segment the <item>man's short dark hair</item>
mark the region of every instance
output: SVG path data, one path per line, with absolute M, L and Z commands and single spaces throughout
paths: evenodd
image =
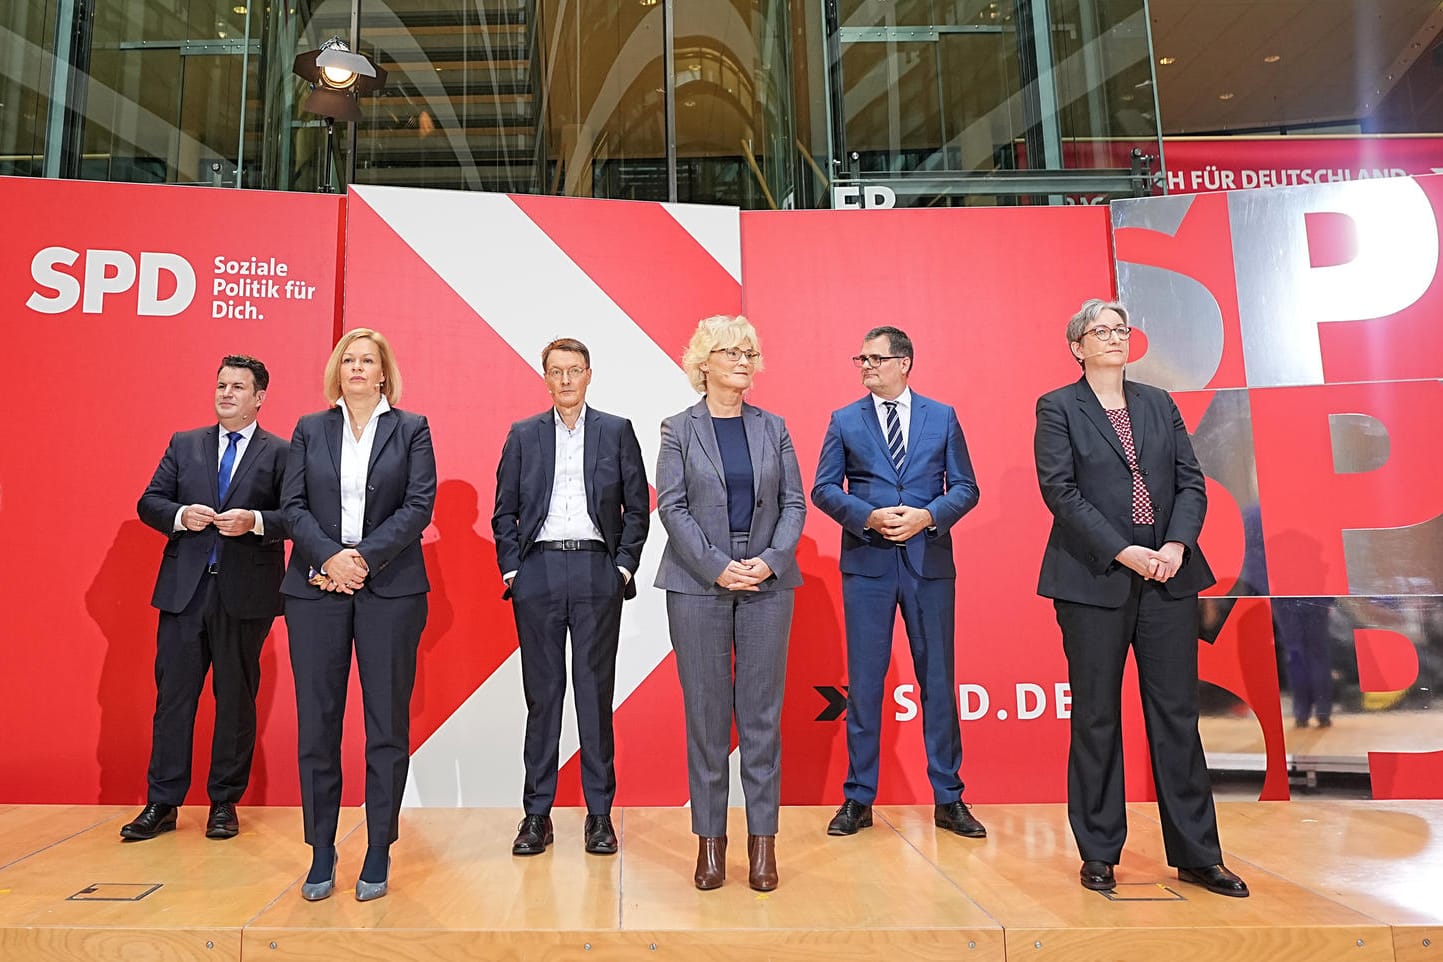
M 864 335 L 864 341 L 884 336 L 888 338 L 889 346 L 888 354 L 904 357 L 910 360 L 914 359 L 912 342 L 905 332 L 895 326 L 885 325 L 873 328 Z
M 544 347 L 541 356 L 543 372 L 549 362 L 549 354 L 554 351 L 563 351 L 577 353 L 583 356 L 586 367 L 590 367 L 590 356 L 589 349 L 577 339 L 566 337 L 553 340 Z
M 246 355 L 227 355 L 222 358 L 217 373 L 226 368 L 246 369 L 252 372 L 256 390 L 263 391 L 268 388 L 269 380 L 269 373 L 264 364 L 257 358 Z

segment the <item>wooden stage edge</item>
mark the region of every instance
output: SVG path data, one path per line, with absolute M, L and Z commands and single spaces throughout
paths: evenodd
M 556 844 L 542 856 L 515 859 L 509 851 L 519 813 L 500 809 L 408 809 L 403 813 L 388 897 L 358 904 L 352 893 L 365 844 L 363 811 L 343 811 L 336 895 L 314 904 L 298 897 L 308 857 L 296 808 L 241 808 L 242 834 L 224 842 L 203 838 L 203 807 L 182 810 L 179 830 L 143 843 L 120 843 L 117 832 L 136 807 L 0 806 L 0 960 L 42 960 L 447 960 L 859 960 L 1071 960 L 1443 962 L 1443 801 L 1226 802 L 1218 807 L 1226 860 L 1253 888 L 1249 900 L 1224 898 L 1179 882 L 1165 863 L 1159 826 L 1152 805 L 1130 805 L 1131 832 L 1115 898 L 1084 890 L 1076 883 L 1077 857 L 1062 805 L 977 805 L 990 837 L 971 841 L 937 830 L 928 807 L 878 807 L 875 827 L 846 839 L 824 835 L 831 808 L 784 808 L 778 842 L 781 885 L 773 893 L 755 893 L 746 885 L 745 824 L 740 809 L 731 812 L 727 884 L 701 893 L 690 882 L 696 849 L 686 808 L 616 810 L 622 851 L 612 858 L 582 852 L 582 811 L 556 811 Z

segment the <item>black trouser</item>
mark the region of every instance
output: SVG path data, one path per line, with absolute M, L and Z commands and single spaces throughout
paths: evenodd
M 148 777 L 148 802 L 182 805 L 191 783 L 194 722 L 207 671 L 211 671 L 216 710 L 207 791 L 212 802 L 236 802 L 242 797 L 249 781 L 256 735 L 256 697 L 260 682 L 260 653 L 274 618 L 236 619 L 224 610 L 215 576 L 204 574 L 189 604 L 181 613 L 159 613 L 155 670 L 157 694 Z
M 334 846 L 342 791 L 341 742 L 353 643 L 363 702 L 366 768 L 365 799 L 369 845 L 388 845 L 398 837 L 399 812 L 409 765 L 410 702 L 415 680 L 417 649 L 428 611 L 427 594 L 390 598 L 376 596 L 365 587 L 353 595 L 317 591 L 315 598 L 287 597 L 285 610 L 297 699 L 298 758 L 306 843 L 317 846 Z
M 562 551 L 533 550 L 524 558 L 511 586 L 527 709 L 523 756 L 526 776 L 522 807 L 527 814 L 549 814 L 556 790 L 566 679 L 566 639 L 570 634 L 572 677 L 580 745 L 583 794 L 590 814 L 609 814 L 615 793 L 614 742 L 612 710 L 623 585 L 622 575 L 604 550 Z
M 1121 724 L 1121 687 L 1128 648 L 1135 653 L 1143 712 L 1168 864 L 1177 867 L 1201 867 L 1221 862 L 1213 798 L 1198 728 L 1198 596 L 1173 599 L 1162 584 L 1133 575 L 1130 596 L 1120 608 L 1107 608 L 1062 601 L 1054 602 L 1068 661 L 1072 703 L 1068 782 L 1069 818 L 1082 859 L 1119 863 L 1127 831 Z M 1155 548 L 1153 525 L 1135 526 L 1135 543 Z

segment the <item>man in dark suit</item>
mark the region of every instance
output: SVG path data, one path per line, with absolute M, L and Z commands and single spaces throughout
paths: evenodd
M 843 804 L 827 827 L 830 835 L 851 835 L 871 825 L 878 778 L 883 687 L 890 658 L 896 612 L 900 606 L 920 690 L 928 772 L 934 795 L 934 824 L 966 837 L 985 837 L 985 830 L 963 801 L 962 752 L 956 696 L 954 643 L 955 571 L 950 530 L 978 502 L 978 491 L 963 434 L 953 408 L 913 393 L 907 385 L 914 354 L 910 338 L 893 326 L 868 330 L 856 363 L 869 396 L 833 412 L 823 444 L 811 495 L 814 505 L 843 525 L 840 558 L 848 656 L 847 734 L 849 765 Z
M 222 359 L 215 389 L 216 425 L 175 434 L 137 507 L 140 520 L 168 536 L 151 602 L 159 611 L 155 672 L 157 691 L 146 807 L 119 831 L 125 840 L 144 840 L 176 828 L 177 812 L 190 787 L 193 728 L 198 700 L 208 669 L 211 673 L 216 707 L 208 790 L 211 803 L 205 831 L 209 838 L 231 838 L 239 832 L 236 805 L 248 785 L 256 734 L 256 697 L 260 682 L 259 655 L 274 618 L 283 610 L 279 587 L 284 571 L 286 526 L 279 509 L 288 442 L 260 428 L 256 419 L 269 383 L 268 369 L 256 358 L 233 354 Z
M 612 707 L 622 599 L 636 596 L 634 578 L 649 525 L 649 490 L 640 448 L 630 421 L 585 406 L 591 375 L 588 347 L 573 338 L 561 338 L 542 349 L 542 368 L 554 405 L 541 414 L 514 423 L 507 436 L 498 468 L 493 528 L 500 568 L 516 621 L 528 713 L 523 751 L 525 768 L 524 815 L 511 851 L 517 855 L 539 855 L 554 838 L 550 812 L 556 788 L 565 683 L 567 633 L 572 642 L 572 677 L 581 750 L 582 785 L 588 811 L 584 843 L 589 854 L 614 854 L 619 847 L 610 815 L 615 786 Z

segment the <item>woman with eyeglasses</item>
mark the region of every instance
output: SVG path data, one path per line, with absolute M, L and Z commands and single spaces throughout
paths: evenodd
M 1177 407 L 1165 391 L 1125 378 L 1131 331 L 1123 304 L 1090 298 L 1070 320 L 1066 332 L 1069 349 L 1083 370 L 1080 380 L 1042 396 L 1036 406 L 1035 461 L 1042 496 L 1054 518 L 1041 569 L 1038 593 L 1053 600 L 1067 661 L 1072 704 L 1068 781 L 1069 820 L 1081 855 L 1080 882 L 1087 889 L 1111 891 L 1127 833 L 1121 726 L 1121 686 L 1128 649 L 1134 650 L 1167 860 L 1182 880 L 1226 896 L 1247 897 L 1248 886 L 1223 865 L 1212 794 L 1198 727 L 1199 592 L 1216 582 L 1197 542 L 1206 510 L 1205 481 Z
M 783 419 L 744 402 L 762 362 L 757 333 L 745 317 L 715 316 L 701 320 L 682 357 L 683 367 L 702 399 L 662 423 L 657 472 L 657 512 L 669 538 L 654 584 L 666 591 L 669 628 L 684 697 L 692 828 L 699 839 L 694 884 L 703 891 L 720 887 L 726 878 L 729 738 L 734 717 L 737 729 L 748 832 L 749 885 L 766 892 L 778 885 L 775 845 L 780 797 L 780 725 L 794 589 L 802 582 L 794 557 L 807 511 L 798 462 Z

